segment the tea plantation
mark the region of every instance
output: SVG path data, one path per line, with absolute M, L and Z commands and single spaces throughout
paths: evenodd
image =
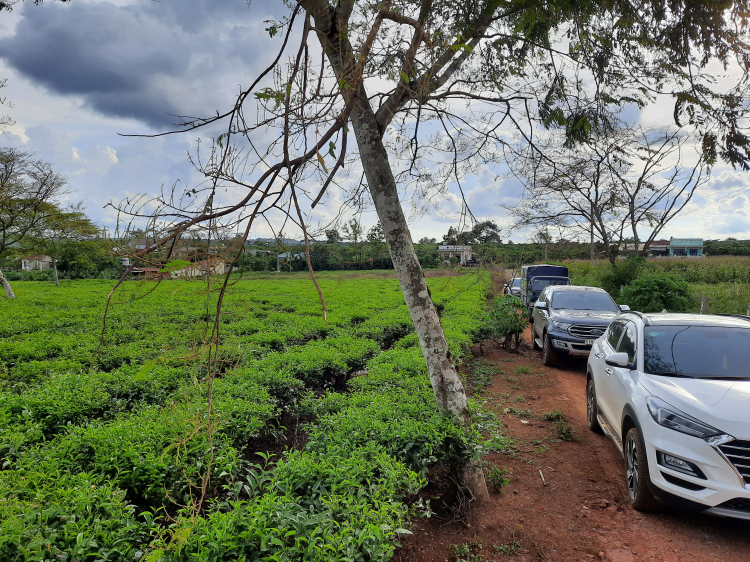
M 385 279 L 321 279 L 329 310 L 328 323 L 323 320 L 317 295 L 308 278 L 241 280 L 229 289 L 221 317 L 221 347 L 212 390 L 207 365 L 207 340 L 216 308 L 216 295 L 199 282 L 167 281 L 159 286 L 128 284 L 114 296 L 103 332 L 103 313 L 111 282 L 79 281 L 56 288 L 49 283 L 15 282 L 17 300 L 0 302 L 0 561 L 121 561 L 388 560 L 419 502 L 412 503 L 432 469 L 463 464 L 477 446 L 474 439 L 437 411 L 422 357 L 397 281 Z M 455 358 L 461 358 L 478 335 L 483 314 L 483 285 L 476 275 L 428 280 Z

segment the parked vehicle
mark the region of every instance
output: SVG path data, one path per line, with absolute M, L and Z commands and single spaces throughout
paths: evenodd
M 532 314 L 532 348 L 543 350 L 543 361 L 545 365 L 554 366 L 558 364 L 561 355 L 588 356 L 594 341 L 604 333 L 612 320 L 620 313 L 621 309 L 628 310 L 627 306 L 618 306 L 608 293 L 601 288 L 580 286 L 560 286 L 552 285 L 544 288 L 535 303 Z
M 716 515 L 750 519 L 750 360 L 750 318 L 736 316 L 626 312 L 613 321 L 604 335 L 594 345 L 587 365 L 587 413 L 589 427 L 594 431 L 603 431 L 610 436 L 625 458 L 627 487 L 631 503 L 636 510 L 655 511 L 664 503 Z
M 568 267 L 542 264 L 540 265 L 530 265 L 522 266 L 521 271 L 521 293 L 520 297 L 528 309 L 530 320 L 534 303 L 543 289 L 550 285 L 571 285 L 568 275 Z
M 514 278 L 510 278 L 504 285 L 503 293 L 506 295 L 512 295 L 520 297 L 521 295 L 521 277 L 516 277 Z

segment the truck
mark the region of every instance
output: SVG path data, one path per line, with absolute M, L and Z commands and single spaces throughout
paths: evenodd
M 534 308 L 534 304 L 544 288 L 550 285 L 571 285 L 568 269 L 567 267 L 547 264 L 540 264 L 538 265 L 526 265 L 522 266 L 520 275 L 521 281 L 521 291 L 520 298 L 528 310 L 530 320 Z

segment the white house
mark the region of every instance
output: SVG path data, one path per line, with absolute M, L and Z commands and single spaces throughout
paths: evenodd
M 473 253 L 471 245 L 439 245 L 438 249 L 438 253 L 443 261 L 450 261 L 451 258 L 456 257 L 458 258 L 461 265 L 465 265 L 472 260 Z
M 22 264 L 21 268 L 23 271 L 48 270 L 52 268 L 53 259 L 49 256 L 36 255 L 38 256 L 27 256 L 22 259 Z

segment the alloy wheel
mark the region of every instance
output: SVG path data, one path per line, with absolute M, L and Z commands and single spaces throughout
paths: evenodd
M 627 442 L 626 467 L 627 486 L 632 501 L 637 497 L 639 486 L 639 478 L 638 474 L 639 462 L 637 446 L 635 439 L 630 435 Z

